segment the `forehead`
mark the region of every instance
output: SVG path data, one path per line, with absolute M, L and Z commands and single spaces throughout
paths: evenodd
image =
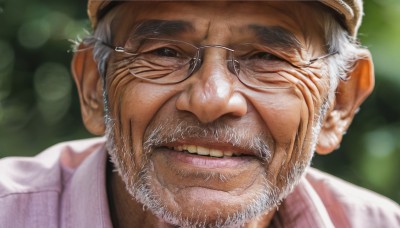
M 229 37 L 234 37 L 237 39 L 245 39 L 255 34 L 248 32 L 249 28 L 254 28 L 254 26 L 272 26 L 279 27 L 293 34 L 301 43 L 305 44 L 311 42 L 321 42 L 323 33 L 319 21 L 320 7 L 319 3 L 311 2 L 288 2 L 284 1 L 280 2 L 270 1 L 260 2 L 216 1 L 209 1 L 155 2 L 152 1 L 148 2 L 126 2 L 121 4 L 116 7 L 116 17 L 112 26 L 117 39 L 123 39 L 127 36 L 140 25 L 149 20 L 182 21 L 189 25 L 185 31 L 192 39 L 207 39 L 212 41 Z

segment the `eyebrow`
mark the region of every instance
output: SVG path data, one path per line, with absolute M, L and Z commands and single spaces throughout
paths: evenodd
M 265 26 L 254 24 L 252 24 L 247 27 L 254 32 L 259 41 L 263 44 L 277 48 L 286 48 L 301 49 L 302 46 L 298 39 L 297 39 L 293 33 L 280 26 Z
M 193 26 L 190 22 L 186 21 L 178 20 L 166 20 L 152 19 L 150 20 L 146 20 L 139 22 L 131 35 L 131 36 L 136 37 L 144 37 L 158 35 L 175 35 L 181 33 L 187 32 L 193 30 Z
M 190 22 L 182 20 L 168 20 L 154 19 L 150 19 L 139 22 L 136 26 L 131 36 L 134 37 L 145 37 L 163 35 L 170 35 L 168 36 L 176 35 L 187 32 L 193 31 L 195 30 L 193 26 Z M 246 27 L 254 32 L 256 37 L 260 43 L 269 46 L 282 49 L 301 49 L 301 44 L 294 34 L 286 29 L 280 26 L 267 26 L 255 24 L 251 24 Z

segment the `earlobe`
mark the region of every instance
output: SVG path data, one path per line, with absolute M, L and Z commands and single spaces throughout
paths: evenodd
M 96 63 L 93 58 L 92 49 L 86 47 L 82 44 L 79 45 L 78 51 L 74 54 L 71 66 L 72 71 L 79 95 L 80 101 L 81 110 L 83 122 L 88 131 L 96 135 L 101 135 L 105 133 L 104 114 L 102 94 L 102 80 L 99 74 Z
M 336 91 L 336 95 L 330 110 L 329 110 L 323 123 L 321 129 L 316 150 L 320 154 L 327 154 L 338 148 L 342 140 L 343 135 L 347 130 L 351 123 L 361 104 L 369 95 L 372 91 L 374 86 L 374 70 L 371 56 L 369 51 L 364 49 L 360 49 L 358 55 L 358 59 L 355 64 L 352 71 L 348 75 L 348 79 L 340 81 Z

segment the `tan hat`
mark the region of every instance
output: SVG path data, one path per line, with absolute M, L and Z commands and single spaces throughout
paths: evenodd
M 355 37 L 361 24 L 363 13 L 363 4 L 362 0 L 319 0 L 319 1 L 335 10 L 342 16 L 345 23 L 346 28 L 350 34 Z M 98 20 L 110 5 L 111 2 L 117 2 L 110 0 L 88 0 L 88 8 L 87 12 L 93 28 L 95 28 Z M 129 1 L 135 1 L 131 0 Z

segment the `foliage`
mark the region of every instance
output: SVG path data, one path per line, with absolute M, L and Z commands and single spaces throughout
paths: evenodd
M 90 28 L 86 15 L 86 1 L 48 0 L 12 0 L 5 2 L 0 0 L 0 157 L 11 156 L 30 156 L 58 142 L 91 136 L 84 128 L 80 119 L 79 102 L 71 77 L 69 65 L 72 56 L 70 39 L 75 39 L 77 35 L 86 33 L 82 28 Z M 400 96 L 400 25 L 400 0 L 365 0 L 365 14 L 364 23 L 360 31 L 360 41 L 372 51 L 376 69 L 376 90 L 369 99 L 365 102 L 347 134 L 340 149 L 328 156 L 316 156 L 313 161 L 314 166 L 357 184 L 371 189 L 400 202 L 400 179 L 397 175 L 400 162 L 400 105 L 396 101 Z

